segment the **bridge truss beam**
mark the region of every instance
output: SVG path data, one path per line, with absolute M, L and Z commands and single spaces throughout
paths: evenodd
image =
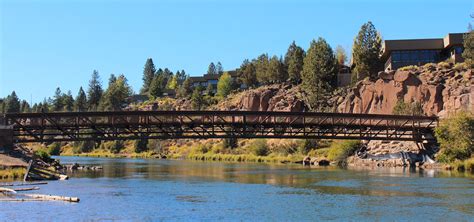
M 361 114 L 321 113 L 307 112 L 265 112 L 243 111 L 120 111 L 116 112 L 81 112 L 5 114 L 5 121 L 7 125 L 13 125 L 15 143 L 29 142 L 80 141 L 87 140 L 120 140 L 143 139 L 213 138 L 264 138 L 339 139 L 388 140 L 422 141 L 427 139 L 422 136 L 430 132 L 438 123 L 437 117 Z

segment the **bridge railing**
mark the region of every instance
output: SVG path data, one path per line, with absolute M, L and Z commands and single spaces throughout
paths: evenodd
M 103 139 L 150 138 L 218 138 L 232 137 L 253 138 L 340 138 L 358 138 L 362 139 L 375 138 L 389 139 L 393 136 L 409 140 L 419 139 L 421 133 L 437 126 L 437 117 L 389 115 L 359 114 L 301 112 L 267 112 L 245 111 L 121 111 L 119 112 L 75 112 L 53 113 L 31 113 L 9 114 L 5 116 L 7 124 L 14 126 L 17 141 L 76 140 L 81 140 L 99 138 Z

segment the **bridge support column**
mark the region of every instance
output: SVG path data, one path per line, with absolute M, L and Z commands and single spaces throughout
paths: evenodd
M 0 125 L 0 153 L 3 152 L 10 150 L 13 146 L 13 128 L 12 126 Z

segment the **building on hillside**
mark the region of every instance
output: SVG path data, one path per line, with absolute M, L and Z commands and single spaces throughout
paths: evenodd
M 207 88 L 209 84 L 212 84 L 214 93 L 218 92 L 217 91 L 217 84 L 219 79 L 222 74 L 203 74 L 205 75 L 201 76 L 190 77 L 191 85 L 193 88 L 198 86 L 202 86 L 205 90 Z M 235 82 L 237 83 L 239 88 L 241 89 L 245 89 L 246 88 L 245 84 L 241 84 L 239 80 L 238 79 L 238 75 L 237 71 L 228 71 L 228 72 L 234 81 Z
M 337 85 L 338 87 L 342 87 L 350 85 L 351 81 L 351 76 L 352 76 L 350 67 L 345 65 L 344 65 L 340 67 L 337 74 Z
M 463 40 L 465 33 L 450 33 L 443 38 L 425 39 L 388 40 L 385 40 L 382 46 L 383 52 L 381 57 L 384 64 L 384 70 L 395 70 L 402 67 L 412 65 L 422 65 L 428 63 L 436 63 L 447 60 L 456 63 L 464 61 L 461 55 L 463 51 Z

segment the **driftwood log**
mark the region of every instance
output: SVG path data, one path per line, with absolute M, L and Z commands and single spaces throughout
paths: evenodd
M 24 196 L 29 197 L 35 199 L 47 200 L 56 201 L 76 202 L 78 202 L 81 200 L 77 197 L 73 197 L 57 196 L 52 195 L 34 194 L 21 194 Z

